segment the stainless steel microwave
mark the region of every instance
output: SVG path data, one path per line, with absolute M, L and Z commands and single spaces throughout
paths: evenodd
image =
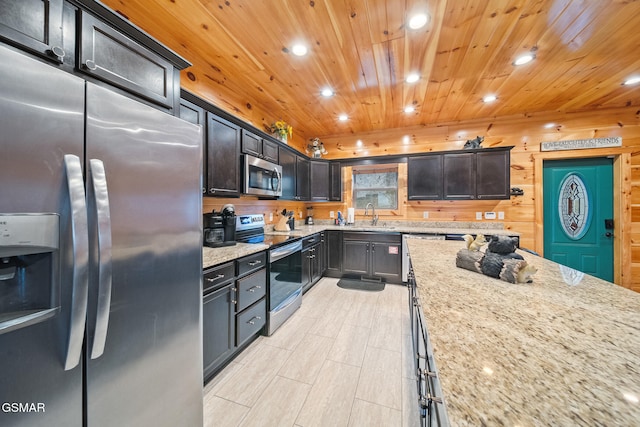
M 244 155 L 244 193 L 253 195 L 277 197 L 282 196 L 282 167 L 274 163 L 249 155 Z

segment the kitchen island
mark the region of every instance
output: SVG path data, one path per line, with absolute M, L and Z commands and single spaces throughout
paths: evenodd
M 438 371 L 438 376 L 450 423 L 457 426 L 496 425 L 618 425 L 625 426 L 640 425 L 640 294 L 518 250 L 528 262 L 538 268 L 531 284 L 513 284 L 456 267 L 456 253 L 465 246 L 460 241 L 432 241 L 409 239 L 408 244 L 416 281 L 418 294 Z

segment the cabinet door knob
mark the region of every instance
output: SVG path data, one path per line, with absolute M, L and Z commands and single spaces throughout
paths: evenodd
M 97 69 L 97 65 L 96 65 L 95 61 L 91 60 L 86 60 L 84 64 L 84 67 L 89 70 L 94 71 Z
M 63 62 L 63 59 L 65 55 L 65 52 L 63 48 L 59 46 L 52 46 L 47 52 L 50 56 L 55 57 L 61 62 Z

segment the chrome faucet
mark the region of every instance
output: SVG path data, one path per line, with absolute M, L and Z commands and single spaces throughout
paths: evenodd
M 366 204 L 364 215 L 367 216 L 368 214 L 368 210 L 370 205 L 372 209 L 372 220 L 371 225 L 375 226 L 377 224 L 378 220 L 378 215 L 376 215 L 375 210 L 375 206 L 373 205 L 374 204 L 370 202 Z

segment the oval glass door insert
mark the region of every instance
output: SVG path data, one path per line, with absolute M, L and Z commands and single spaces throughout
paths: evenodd
M 558 211 L 561 226 L 566 235 L 571 239 L 576 240 L 582 238 L 589 228 L 591 217 L 590 213 L 589 196 L 587 188 L 584 182 L 578 174 L 570 173 L 563 180 L 559 188 Z

